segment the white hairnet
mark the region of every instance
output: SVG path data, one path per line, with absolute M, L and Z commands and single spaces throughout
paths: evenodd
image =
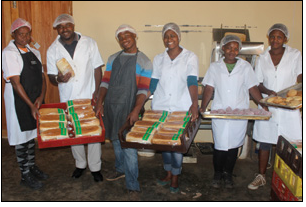
M 162 36 L 164 39 L 164 33 L 165 35 L 166 31 L 170 30 L 174 31 L 178 36 L 180 42 L 181 38 L 181 34 L 180 29 L 178 25 L 174 23 L 169 23 L 165 25 L 164 26 L 162 32 Z
M 287 28 L 284 24 L 278 23 L 276 24 L 275 24 L 271 27 L 270 28 L 268 31 L 267 35 L 269 36 L 271 32 L 275 30 L 279 30 L 279 31 L 283 32 L 287 39 L 289 39 L 289 32 Z
M 235 35 L 228 35 L 224 37 L 223 37 L 220 43 L 220 49 L 219 53 L 220 51 L 222 55 L 224 53 L 222 49 L 223 46 L 230 42 L 234 42 L 233 41 L 238 43 L 239 45 L 239 51 L 241 50 L 242 46 L 242 45 L 241 41 L 239 37 Z
M 16 19 L 13 23 L 12 22 L 10 33 L 11 34 L 16 30 L 20 28 L 25 26 L 29 28 L 31 31 L 31 24 L 25 20 L 21 18 Z
M 136 34 L 136 39 L 138 36 L 136 31 L 132 26 L 125 24 L 123 24 L 119 26 L 115 33 L 115 36 L 118 41 L 118 34 L 122 32 L 128 31 L 132 33 Z
M 67 14 L 62 14 L 58 16 L 55 20 L 53 24 L 53 27 L 56 28 L 59 24 L 66 23 L 70 23 L 75 24 L 74 21 L 73 17 L 71 15 Z

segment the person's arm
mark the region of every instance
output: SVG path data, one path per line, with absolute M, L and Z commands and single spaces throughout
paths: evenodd
M 263 84 L 264 83 L 260 83 L 258 87 L 258 88 L 261 94 L 262 93 L 269 95 L 267 96 L 273 95 L 277 95 L 277 93 L 275 91 L 267 89 Z
M 201 105 L 200 112 L 202 113 L 206 111 L 207 105 L 208 105 L 210 101 L 214 91 L 214 87 L 210 86 L 211 85 L 207 85 L 204 87 L 204 91 L 203 93 Z
M 253 87 L 249 89 L 249 92 L 253 98 L 256 103 L 261 105 L 263 108 L 264 109 L 267 111 L 269 111 L 267 106 L 261 103 L 260 102 L 261 99 L 263 98 L 260 92 L 258 87 L 257 86 L 253 86 Z
M 191 120 L 192 122 L 196 120 L 198 117 L 199 112 L 198 111 L 198 88 L 197 77 L 195 76 L 188 76 L 187 78 L 187 82 L 188 88 L 190 95 L 192 103 L 192 104 L 189 109 L 189 112 L 191 112 L 191 116 L 192 116 Z
M 36 121 L 36 116 L 38 115 L 39 117 L 39 112 L 37 107 L 32 103 L 30 99 L 27 95 L 23 87 L 20 82 L 20 76 L 12 76 L 10 79 L 12 86 L 15 91 L 29 107 L 30 107 L 32 115 Z
M 93 94 L 93 97 L 94 101 L 98 101 L 97 100 L 99 94 L 99 90 L 102 78 L 102 66 L 97 67 L 94 71 L 95 83 L 95 90 Z
M 148 97 L 144 94 L 138 94 L 136 97 L 136 101 L 135 106 L 130 114 L 128 115 L 127 120 L 129 120 L 130 124 L 131 125 L 132 125 L 137 121 L 139 120 L 139 114 L 147 98 Z
M 303 77 L 301 73 L 299 76 L 298 74 L 297 81 L 298 83 L 302 83 L 302 82 Z
M 48 74 L 49 79 L 52 84 L 56 86 L 59 84 L 57 83 L 63 83 L 61 82 L 65 83 L 68 82 L 71 77 L 71 73 L 69 72 L 64 75 L 60 72 L 58 72 L 58 75 L 54 75 Z
M 40 96 L 35 100 L 34 105 L 39 109 L 43 102 L 45 96 L 46 90 L 46 82 L 44 73 L 42 73 L 42 90 Z
M 106 96 L 108 89 L 104 87 L 99 87 L 99 90 L 97 100 L 95 107 L 95 111 L 97 118 L 98 116 L 98 115 L 100 112 L 103 117 L 104 115 L 104 108 L 103 106 L 104 100 Z

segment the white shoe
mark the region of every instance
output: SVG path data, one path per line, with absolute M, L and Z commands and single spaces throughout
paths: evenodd
M 255 178 L 248 186 L 248 189 L 255 190 L 259 188 L 260 186 L 264 186 L 266 183 L 265 175 L 259 174 L 255 174 L 256 177 Z

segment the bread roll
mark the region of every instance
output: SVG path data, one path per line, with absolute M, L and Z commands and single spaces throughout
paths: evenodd
M 157 129 L 153 127 L 140 127 L 134 126 L 133 128 L 132 126 L 131 132 L 140 132 L 144 133 L 153 134 L 157 131 Z
M 163 125 L 163 127 L 168 128 L 185 128 L 187 125 L 188 121 L 184 122 L 185 121 L 179 121 L 175 122 L 165 122 Z
M 75 121 L 87 119 L 94 119 L 96 118 L 95 113 L 94 111 L 90 111 L 88 112 L 83 112 L 76 114 L 77 113 L 71 114 L 69 114 L 69 119 L 72 123 L 73 119 Z
M 297 94 L 297 90 L 293 89 L 290 89 L 287 93 L 288 98 L 289 97 L 296 96 Z
M 272 97 L 268 99 L 267 98 L 267 103 L 273 103 L 276 98 L 277 100 L 277 97 L 275 96 L 273 97 Z
M 69 138 L 68 134 L 68 130 L 65 128 L 58 128 L 54 129 L 51 129 L 43 131 L 40 135 L 43 142 L 44 141 L 60 139 Z
M 75 74 L 71 66 L 68 61 L 64 58 L 60 59 L 59 61 L 57 61 L 56 65 L 59 71 L 64 75 L 69 72 L 70 72 L 72 77 L 76 76 L 75 75 Z
M 74 99 L 76 100 L 71 100 L 67 101 L 67 107 L 78 106 L 87 105 L 91 105 L 91 99 Z
M 160 128 L 162 124 L 160 122 L 148 121 L 138 120 L 140 121 L 136 121 L 134 125 L 134 126 L 145 127 L 153 127 L 158 129 Z
M 149 121 L 162 122 L 162 123 L 166 121 L 167 120 L 167 116 L 163 115 L 146 115 L 141 119 L 144 121 Z
M 170 115 L 167 120 L 167 122 L 171 122 L 184 121 L 189 121 L 190 120 L 190 116 L 176 116 Z
M 163 127 L 159 129 L 158 132 L 160 134 L 182 134 L 184 130 L 183 128 L 169 128 Z
M 95 118 L 91 119 L 85 119 L 77 121 L 76 121 L 72 119 L 72 123 L 75 129 L 77 127 L 94 126 L 92 125 L 100 126 L 100 122 L 98 118 Z
M 51 114 L 47 115 L 40 115 L 39 120 L 40 123 L 47 122 L 67 122 L 66 115 L 64 114 Z
M 302 102 L 299 100 L 294 100 L 290 102 L 289 101 L 288 106 L 294 106 L 292 107 L 300 105 Z
M 181 141 L 180 139 L 181 135 L 177 134 L 161 134 L 158 133 L 154 134 L 154 135 L 152 139 L 152 144 L 171 145 L 181 145 Z
M 64 109 L 58 108 L 43 108 L 39 109 L 40 116 L 41 115 L 56 114 L 65 114 L 65 113 Z
M 147 110 L 144 112 L 144 116 L 149 115 L 161 115 L 162 116 L 163 115 L 167 116 L 168 114 L 168 112 L 167 111 L 159 110 Z
M 100 136 L 102 133 L 102 129 L 101 127 L 96 125 L 92 125 L 92 126 L 79 127 L 75 128 L 75 137 L 88 136 Z
M 93 106 L 91 105 L 84 105 L 80 106 L 76 106 L 70 107 L 68 109 L 68 114 L 76 113 L 87 112 L 93 111 Z
M 182 117 L 188 116 L 188 111 L 175 111 L 170 114 L 172 116 L 184 116 Z
M 67 127 L 67 123 L 65 122 L 42 122 L 42 124 L 41 122 L 39 126 L 40 132 L 41 134 L 41 132 L 49 129 L 60 128 L 65 128 Z
M 153 136 L 154 135 L 143 132 L 129 132 L 128 134 L 127 132 L 126 138 L 126 142 L 135 142 L 143 144 L 151 144 L 151 140 Z

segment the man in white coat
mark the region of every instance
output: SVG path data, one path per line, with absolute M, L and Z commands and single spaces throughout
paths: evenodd
M 58 85 L 60 98 L 61 103 L 69 100 L 78 99 L 86 99 L 97 98 L 98 91 L 102 76 L 102 67 L 104 64 L 98 49 L 97 44 L 92 38 L 79 34 L 81 33 L 74 32 L 74 21 L 73 17 L 67 14 L 62 14 L 58 16 L 52 26 L 56 28 L 59 35 L 48 49 L 47 54 L 47 67 L 49 79 L 54 85 Z M 101 156 L 102 152 L 101 147 L 101 143 L 90 143 L 88 146 L 88 162 L 89 168 L 96 182 L 102 181 L 104 176 L 100 173 L 101 167 Z M 84 145 L 73 145 L 72 150 L 73 156 L 76 161 L 76 168 L 71 177 L 78 178 L 81 176 L 87 165 L 85 150 Z M 57 70 L 56 62 L 64 57 L 73 68 L 75 75 L 73 78 L 70 72 L 64 75 Z

